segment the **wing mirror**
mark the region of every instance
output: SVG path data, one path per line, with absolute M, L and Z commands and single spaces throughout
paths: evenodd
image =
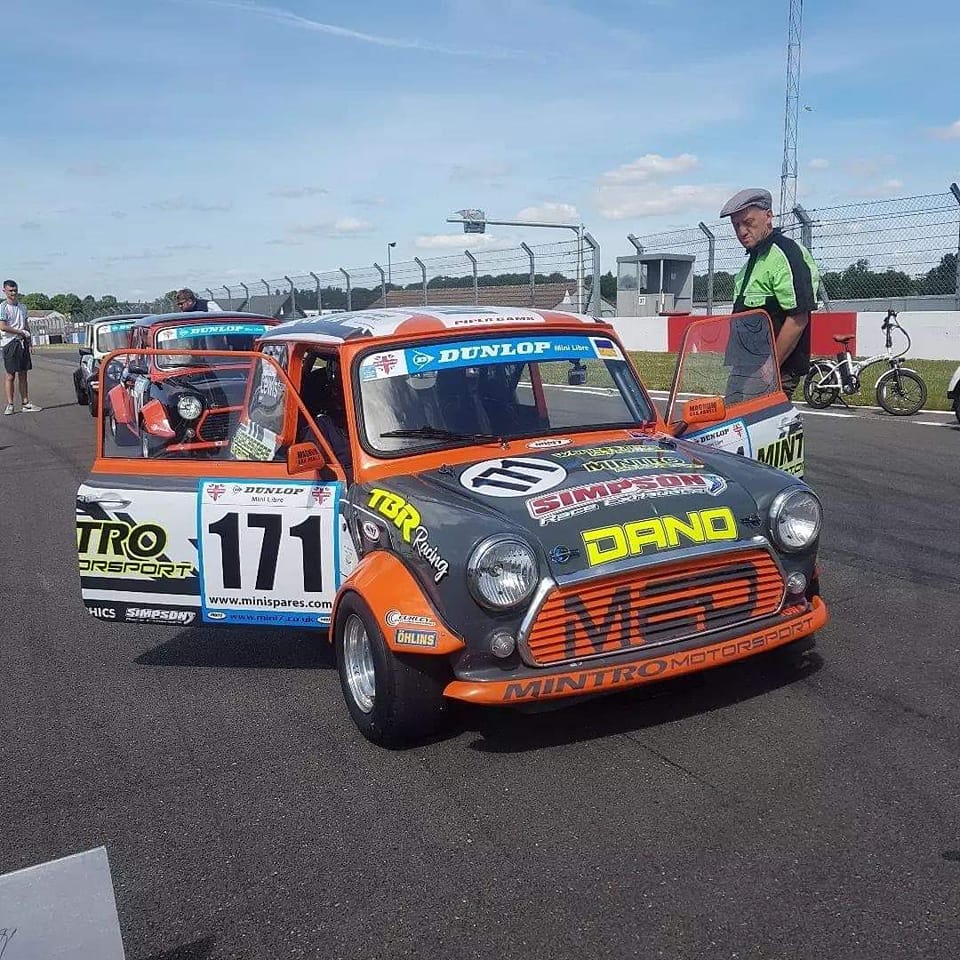
M 681 436 L 692 426 L 715 423 L 726 419 L 726 409 L 724 400 L 721 396 L 696 397 L 685 402 L 681 408 L 681 415 L 680 420 L 672 424 L 674 436 Z
M 287 456 L 288 473 L 292 476 L 322 469 L 327 462 L 323 452 L 312 442 L 301 442 L 290 445 Z
M 81 357 L 86 356 L 92 356 L 93 352 L 92 348 L 84 346 L 79 347 L 79 354 Z

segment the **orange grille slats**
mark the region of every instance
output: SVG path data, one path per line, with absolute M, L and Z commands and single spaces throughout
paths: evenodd
M 774 614 L 779 610 L 784 598 L 784 582 L 778 567 L 766 549 L 758 549 L 685 561 L 650 570 L 640 570 L 553 591 L 542 606 L 526 643 L 535 664 L 546 665 L 604 655 L 653 644 L 672 642 Z

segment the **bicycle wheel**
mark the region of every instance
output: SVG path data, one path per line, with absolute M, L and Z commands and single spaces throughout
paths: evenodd
M 813 362 L 803 381 L 803 396 L 808 405 L 814 408 L 822 409 L 830 406 L 839 397 L 839 389 L 832 387 L 823 387 L 818 385 L 825 380 L 833 380 L 834 373 L 828 364 L 821 362 Z
M 927 386 L 919 375 L 911 370 L 901 369 L 899 373 L 899 383 L 897 371 L 892 370 L 884 374 L 877 382 L 876 393 L 878 404 L 889 414 L 897 416 L 908 416 L 917 413 L 923 406 L 927 399 Z

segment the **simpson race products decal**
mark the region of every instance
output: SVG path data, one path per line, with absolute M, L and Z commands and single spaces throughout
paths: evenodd
M 507 498 L 531 495 L 550 490 L 566 480 L 567 472 L 564 467 L 551 461 L 533 458 L 500 458 L 477 463 L 463 471 L 460 476 L 460 484 L 467 489 L 491 497 Z
M 434 581 L 439 583 L 449 571 L 449 563 L 442 555 L 437 547 L 430 542 L 429 533 L 421 522 L 421 516 L 416 507 L 392 492 L 378 488 L 372 488 L 368 505 L 393 523 L 400 533 L 404 542 L 410 545 L 414 551 L 434 572 Z
M 414 647 L 429 648 L 436 647 L 438 640 L 438 633 L 435 631 L 400 628 L 395 631 L 395 641 L 397 645 Z
M 658 456 L 653 457 L 610 459 L 595 461 L 589 461 L 582 464 L 583 470 L 590 472 L 625 472 L 637 470 L 652 470 L 686 468 L 699 468 L 704 466 L 703 462 L 678 456 Z
M 263 324 L 236 323 L 206 324 L 167 328 L 158 332 L 156 340 L 159 345 L 172 340 L 193 339 L 210 336 L 260 336 L 270 328 Z
M 539 520 L 541 526 L 609 506 L 644 499 L 692 494 L 716 496 L 725 491 L 727 484 L 724 478 L 711 474 L 690 473 L 686 474 L 656 474 L 628 477 L 570 487 L 544 494 L 527 500 L 526 505 L 531 517 Z
M 412 614 L 405 614 L 395 609 L 388 611 L 384 618 L 385 622 L 388 626 L 395 627 L 403 625 L 422 627 L 436 627 L 436 622 L 432 617 Z
M 684 439 L 693 441 L 709 447 L 752 457 L 752 450 L 750 436 L 745 423 L 741 418 L 698 432 L 685 434 Z
M 528 449 L 549 449 L 566 446 L 571 443 L 571 439 L 559 438 L 545 438 L 531 442 L 526 445 Z
M 197 614 L 193 611 L 173 609 L 163 609 L 128 606 L 123 617 L 126 622 L 143 623 L 149 623 L 154 622 L 181 625 L 190 625 L 195 619 Z
M 651 440 L 643 443 L 626 443 L 584 448 L 580 447 L 568 450 L 559 451 L 553 455 L 557 458 L 581 457 L 585 458 L 622 456 L 626 454 L 658 452 L 663 449 L 657 441 Z
M 329 623 L 330 612 L 339 581 L 340 530 L 338 524 L 340 485 L 292 481 L 203 481 L 199 484 L 197 536 L 200 547 L 201 612 L 203 621 L 309 627 Z
M 736 540 L 738 536 L 736 521 L 728 506 L 688 512 L 685 520 L 675 516 L 663 516 L 587 530 L 581 533 L 590 567 L 644 554 L 647 550 L 660 551 L 679 547 L 683 541 L 694 544 Z
M 193 561 L 172 561 L 166 555 L 169 534 L 163 526 L 153 522 L 136 523 L 127 519 L 94 519 L 77 516 L 77 546 L 80 572 L 99 575 L 144 577 L 154 579 L 182 579 L 192 577 L 195 571 Z
M 798 431 L 757 449 L 757 458 L 760 463 L 772 466 L 791 474 L 802 476 L 804 461 L 804 435 L 802 429 Z

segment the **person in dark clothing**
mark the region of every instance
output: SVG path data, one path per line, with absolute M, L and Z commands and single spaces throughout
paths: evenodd
M 763 188 L 747 188 L 730 198 L 720 212 L 720 217 L 730 217 L 738 239 L 748 253 L 747 261 L 735 277 L 733 313 L 754 309 L 764 309 L 771 318 L 776 341 L 775 346 L 783 390 L 790 398 L 810 366 L 810 313 L 817 307 L 816 294 L 819 284 L 819 272 L 809 250 L 773 227 L 772 195 Z
M 220 306 L 213 301 L 209 301 L 197 298 L 196 294 L 189 288 L 182 288 L 176 292 L 175 298 L 177 307 L 180 312 L 222 312 Z

